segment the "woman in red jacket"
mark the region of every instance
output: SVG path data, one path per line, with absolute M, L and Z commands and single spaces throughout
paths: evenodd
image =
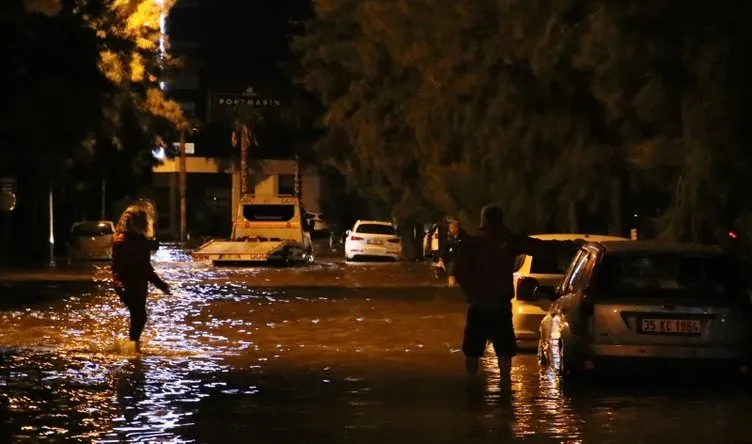
M 113 259 L 112 268 L 115 291 L 130 313 L 130 321 L 129 336 L 130 340 L 135 342 L 136 351 L 140 353 L 140 338 L 146 323 L 147 316 L 146 307 L 146 301 L 149 281 L 166 294 L 170 295 L 170 287 L 155 272 L 151 264 L 150 259 L 153 242 L 145 237 L 148 226 L 148 217 L 146 211 L 137 207 L 131 207 L 124 212 L 117 225 L 115 241 L 113 247 Z

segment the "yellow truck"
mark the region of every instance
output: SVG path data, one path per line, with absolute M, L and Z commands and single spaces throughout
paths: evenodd
M 211 261 L 213 265 L 224 265 L 254 263 L 276 263 L 280 264 L 305 263 L 313 263 L 315 259 L 311 239 L 302 205 L 297 197 L 282 195 L 267 196 L 253 195 L 244 195 L 240 200 L 233 224 L 231 240 L 210 240 L 192 252 L 193 261 Z

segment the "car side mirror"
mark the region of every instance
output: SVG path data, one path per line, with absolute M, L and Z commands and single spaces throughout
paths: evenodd
M 519 277 L 517 284 L 516 293 L 516 297 L 518 301 L 526 301 L 531 302 L 537 300 L 536 290 L 539 286 L 539 282 L 535 278 L 527 277 Z
M 346 230 L 345 233 L 345 235 L 349 236 L 351 234 L 351 230 Z

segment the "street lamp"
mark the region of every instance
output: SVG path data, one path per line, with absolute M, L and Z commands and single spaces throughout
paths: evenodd
M 49 193 L 49 256 L 50 258 L 49 267 L 56 267 L 54 248 L 55 241 L 54 236 L 54 218 L 53 191 L 52 184 L 50 184 Z

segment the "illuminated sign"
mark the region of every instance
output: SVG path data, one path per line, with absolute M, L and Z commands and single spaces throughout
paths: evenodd
M 257 107 L 277 108 L 281 106 L 281 101 L 278 99 L 258 96 L 260 95 L 254 91 L 253 87 L 248 87 L 245 91 L 239 94 L 235 93 L 221 93 L 215 95 L 215 101 L 217 105 L 227 107 L 236 107 L 240 106 Z

